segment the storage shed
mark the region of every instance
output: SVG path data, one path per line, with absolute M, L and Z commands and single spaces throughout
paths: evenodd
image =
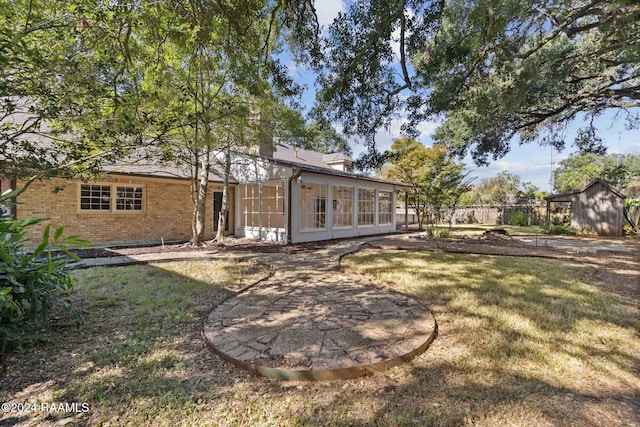
M 551 203 L 566 202 L 570 203 L 570 226 L 578 230 L 579 234 L 617 237 L 623 235 L 624 215 L 624 203 L 625 195 L 600 179 L 594 179 L 581 191 L 548 196 L 545 199 L 547 203 L 547 221 L 550 221 Z

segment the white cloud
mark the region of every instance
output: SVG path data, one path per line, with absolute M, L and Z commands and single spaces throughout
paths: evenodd
M 505 171 L 517 175 L 524 181 L 532 184 L 545 191 L 550 191 L 551 164 L 552 160 L 556 168 L 559 162 L 568 156 L 564 153 L 559 153 L 553 150 L 553 157 L 551 151 L 548 147 L 541 147 L 537 144 L 513 145 L 511 152 L 507 154 L 504 158 L 493 161 L 487 166 L 476 166 L 469 154 L 463 161 L 466 165 L 471 177 L 476 177 L 476 183 L 485 178 L 492 178 L 497 176 L 500 172 Z
M 320 26 L 324 26 L 325 27 L 332 23 L 335 18 L 339 12 L 343 12 L 345 9 L 345 5 L 344 1 L 340 0 L 321 0 L 314 3 L 318 20 Z

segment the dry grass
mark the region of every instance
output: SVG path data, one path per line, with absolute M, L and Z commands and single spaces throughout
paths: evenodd
M 91 406 L 87 414 L 41 413 L 3 415 L 0 425 L 56 425 L 67 422 L 82 425 L 242 425 L 344 425 L 392 426 L 397 425 L 640 425 L 639 389 L 640 346 L 638 304 L 586 280 L 579 269 L 551 260 L 419 252 L 367 252 L 346 258 L 348 268 L 377 279 L 396 290 L 414 295 L 433 311 L 439 323 L 439 336 L 429 350 L 410 364 L 367 378 L 343 382 L 313 383 L 285 383 L 255 377 L 218 359 L 205 348 L 200 333 L 202 320 L 211 307 L 232 293 L 228 290 L 268 272 L 253 264 L 193 262 L 80 271 L 76 297 L 86 305 L 87 326 L 79 331 L 62 319 L 45 335 L 41 346 L 10 358 L 12 368 L 2 384 L 1 401 L 86 402 Z
M 426 252 L 380 252 L 368 251 L 349 258 L 345 265 L 358 272 L 370 276 L 396 290 L 414 295 L 435 312 L 439 327 L 439 338 L 426 355 L 434 364 L 425 363 L 425 368 L 443 387 L 430 396 L 446 408 L 457 399 L 459 406 L 468 401 L 471 419 L 485 425 L 502 424 L 501 420 L 523 424 L 566 423 L 602 425 L 612 424 L 627 425 L 640 420 L 638 400 L 640 396 L 640 322 L 637 302 L 590 283 L 579 269 L 553 260 Z M 464 393 L 463 401 L 456 393 Z

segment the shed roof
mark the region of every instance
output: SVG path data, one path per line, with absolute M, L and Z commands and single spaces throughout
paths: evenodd
M 605 182 L 600 178 L 596 178 L 589 183 L 581 190 L 577 191 L 558 194 L 545 197 L 545 200 L 552 202 L 562 202 L 571 201 L 571 196 L 576 195 L 582 193 L 586 191 L 591 187 L 597 184 L 601 184 L 609 191 L 615 195 L 620 198 L 625 199 L 626 197 L 621 191 L 613 187 Z

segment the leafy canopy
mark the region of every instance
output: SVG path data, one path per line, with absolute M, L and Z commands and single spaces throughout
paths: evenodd
M 182 89 L 185 76 L 194 76 L 194 59 L 207 57 L 209 62 L 198 69 L 203 72 L 205 65 L 215 65 L 206 71 L 215 77 L 207 90 L 225 89 L 214 103 L 183 111 L 187 122 L 195 123 L 194 117 L 206 114 L 214 118 L 223 114 L 235 96 L 247 94 L 260 97 L 284 98 L 296 95 L 299 90 L 276 56 L 286 44 L 296 52 L 316 51 L 317 21 L 311 0 L 286 1 L 264 0 L 180 2 L 164 1 L 150 2 L 85 0 L 69 1 L 16 0 L 0 3 L 0 166 L 1 174 L 34 178 L 49 174 L 65 172 L 72 174 L 97 172 L 105 161 L 122 158 L 136 148 L 154 146 L 185 123 L 175 121 L 161 106 L 175 109 L 185 98 Z M 172 69 L 166 68 L 171 59 Z
M 431 147 L 426 147 L 416 140 L 407 138 L 398 140 L 394 142 L 389 153 L 391 159 L 390 164 L 383 169 L 383 176 L 387 179 L 404 182 L 413 186 L 407 196 L 409 206 L 415 210 L 418 217 L 419 228 L 422 228 L 423 223 L 426 219 L 433 225 L 440 223 L 445 219 L 446 212 L 454 209 L 462 194 L 468 190 L 468 184 L 465 180 L 466 176 L 463 164 L 457 163 L 444 145 L 435 145 Z
M 574 153 L 566 159 L 562 160 L 559 165 L 554 171 L 554 192 L 563 193 L 581 190 L 591 181 L 596 178 L 602 179 L 614 187 L 619 189 L 629 196 L 635 196 L 636 191 L 632 189 L 637 187 L 640 182 L 640 155 L 601 155 L 593 153 Z
M 371 142 L 376 131 L 405 111 L 411 120 L 404 130 L 415 136 L 420 122 L 437 118 L 444 120 L 435 137 L 461 156 L 470 151 L 478 164 L 506 155 L 513 141 L 550 144 L 558 148 L 564 147 L 562 128 L 575 118 L 594 117 L 609 109 L 620 111 L 631 127 L 639 124 L 637 109 L 640 103 L 640 4 L 635 0 L 534 0 L 497 2 L 488 0 L 401 0 L 395 1 L 373 0 L 369 2 L 353 2 L 348 12 L 339 16 L 330 29 L 323 59 L 328 65 L 324 68 L 318 59 L 315 64 L 321 72 L 319 105 L 330 106 L 331 117 L 342 122 L 346 133 L 368 136 Z M 586 128 L 575 142 L 584 151 L 598 151 L 602 148 L 593 129 Z
M 501 171 L 496 177 L 485 178 L 473 186 L 468 193 L 463 196 L 462 202 L 466 205 L 492 205 L 496 206 L 509 205 L 530 205 L 536 200 L 541 200 L 543 195 L 537 187 L 528 182 L 522 180 L 520 176 L 505 171 Z

